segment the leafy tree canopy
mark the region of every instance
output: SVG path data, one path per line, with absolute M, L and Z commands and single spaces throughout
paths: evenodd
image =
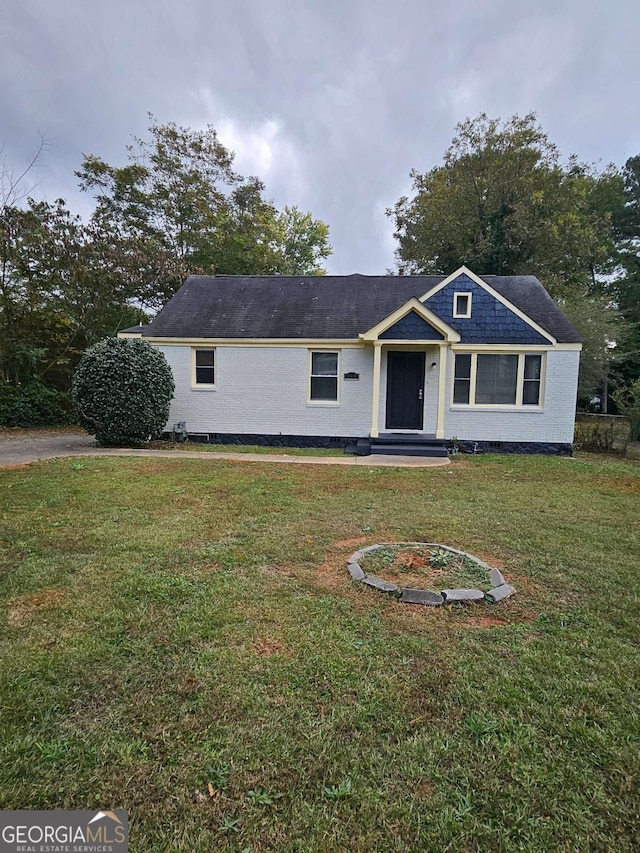
M 35 186 L 32 173 L 47 145 L 45 138 L 22 167 L 13 168 L 0 154 L 0 378 L 15 385 L 40 380 L 68 391 L 72 373 L 82 351 L 104 337 L 144 319 L 164 305 L 189 273 L 266 274 L 322 274 L 321 264 L 331 253 L 326 224 L 293 206 L 279 211 L 264 196 L 264 186 L 257 177 L 244 178 L 233 169 L 233 155 L 219 140 L 214 129 L 194 130 L 171 123 L 162 125 L 152 119 L 147 138 L 135 138 L 127 149 L 127 164 L 115 167 L 94 155 L 85 156 L 78 175 L 82 189 L 94 195 L 97 207 L 88 221 L 74 215 L 62 198 L 50 203 L 30 198 Z
M 502 121 L 483 114 L 458 124 L 455 136 L 440 165 L 427 172 L 412 171 L 412 195 L 402 197 L 388 212 L 395 225 L 397 267 L 401 273 L 448 273 L 464 263 L 479 274 L 536 274 L 552 295 L 560 301 L 584 339 L 579 396 L 584 403 L 596 392 L 605 394 L 610 375 L 619 383 L 628 382 L 640 366 L 640 257 L 640 156 L 629 160 L 621 172 L 610 166 L 600 172 L 572 157 L 563 164 L 560 153 L 539 124 L 535 113 Z
M 154 281 L 153 286 L 160 302 L 166 301 L 188 273 L 253 274 L 295 273 L 308 274 L 322 272 L 319 265 L 331 252 L 326 225 L 293 207 L 280 212 L 264 196 L 264 185 L 258 177 L 242 177 L 233 168 L 234 155 L 220 141 L 214 128 L 194 130 L 171 123 L 160 125 L 151 117 L 148 139 L 136 138 L 127 150 L 129 163 L 115 168 L 96 156 L 86 156 L 78 175 L 83 190 L 93 192 L 97 203 L 95 219 L 116 232 L 144 242 L 159 271 L 168 264 L 162 281 Z
M 423 173 L 412 171 L 413 195 L 401 198 L 387 214 L 393 218 L 399 246 L 396 253 L 399 271 L 406 273 L 447 273 L 464 263 L 479 274 L 537 274 L 556 297 L 586 287 L 609 268 L 614 245 L 610 213 L 604 195 L 621 190 L 619 177 L 612 170 L 599 177 L 573 157 L 563 167 L 558 150 L 538 124 L 535 113 L 501 122 L 484 114 L 456 125 L 457 134 L 445 154 L 443 164 Z

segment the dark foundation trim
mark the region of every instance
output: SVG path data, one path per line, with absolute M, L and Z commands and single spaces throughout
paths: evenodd
M 231 445 L 252 445 L 268 447 L 311 448 L 345 448 L 350 445 L 355 446 L 358 439 L 354 437 L 346 437 L 256 434 L 232 433 L 195 433 L 187 432 L 188 440 L 193 443 L 201 443 Z M 173 435 L 169 432 L 163 432 L 161 439 L 170 440 Z
M 549 455 L 572 456 L 573 452 L 573 445 L 569 443 L 537 442 L 479 441 L 458 440 L 454 442 L 450 440 L 446 443 L 451 454 L 456 452 L 473 454 L 484 453 L 507 454 L 530 454 Z
M 346 452 L 355 453 L 359 441 L 361 448 L 359 452 L 367 455 L 371 452 L 369 438 L 295 435 L 281 435 L 233 433 L 188 433 L 188 440 L 193 443 L 201 443 L 231 445 L 252 445 L 277 448 L 343 448 Z M 565 456 L 572 456 L 573 445 L 569 443 L 493 441 L 447 440 L 442 442 L 447 448 L 450 454 L 460 453 L 471 454 L 489 453 L 502 454 L 531 454 Z M 173 435 L 169 432 L 164 432 L 161 439 L 170 440 Z

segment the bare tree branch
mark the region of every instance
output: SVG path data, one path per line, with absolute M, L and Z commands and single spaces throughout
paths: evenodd
M 0 147 L 0 207 L 16 206 L 33 191 L 39 184 L 38 179 L 29 185 L 23 186 L 25 179 L 30 172 L 39 166 L 40 159 L 44 151 L 51 147 L 51 142 L 47 137 L 46 133 L 39 132 L 39 142 L 34 151 L 30 154 L 27 162 L 18 175 L 14 176 L 14 170 L 7 162 L 4 152 L 5 144 Z

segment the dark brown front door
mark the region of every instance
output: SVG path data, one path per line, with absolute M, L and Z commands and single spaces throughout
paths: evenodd
M 423 417 L 424 409 L 423 396 L 425 373 L 425 352 L 397 351 L 389 351 L 387 360 L 386 429 L 410 429 L 421 430 L 423 426 Z

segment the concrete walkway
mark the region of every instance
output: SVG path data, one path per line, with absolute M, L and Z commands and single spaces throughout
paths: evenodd
M 422 468 L 447 466 L 451 463 L 448 458 L 389 456 L 382 455 L 361 457 L 348 455 L 332 457 L 324 456 L 295 456 L 282 453 L 267 454 L 181 450 L 114 449 L 96 447 L 93 438 L 82 432 L 66 431 L 57 433 L 32 433 L 15 437 L 0 436 L 0 468 L 18 466 L 46 459 L 79 456 L 125 456 L 234 461 L 291 464 Z

